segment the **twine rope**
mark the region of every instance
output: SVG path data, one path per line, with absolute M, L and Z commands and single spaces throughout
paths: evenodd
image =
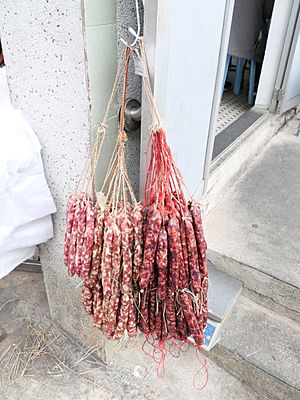
M 109 99 L 107 105 L 102 122 L 99 125 L 94 142 L 91 149 L 91 155 L 87 160 L 84 167 L 81 177 L 76 188 L 76 191 L 88 192 L 92 189 L 93 196 L 95 197 L 95 174 L 98 162 L 102 147 L 105 137 L 107 129 L 107 124 L 108 117 L 118 86 L 122 72 L 124 68 L 125 56 L 125 49 L 120 58 L 119 63 L 117 69 L 116 76 L 113 85 L 111 94 Z

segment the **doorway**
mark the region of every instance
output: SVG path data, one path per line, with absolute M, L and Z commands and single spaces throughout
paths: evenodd
M 212 156 L 207 162 L 207 166 L 218 160 L 219 156 L 226 157 L 226 152 L 237 139 L 242 137 L 262 116 L 269 112 L 281 114 L 299 103 L 300 93 L 300 82 L 299 67 L 298 57 L 300 45 L 300 0 L 288 0 L 284 2 L 277 0 L 267 0 L 264 24 L 267 27 L 261 60 L 256 66 L 252 104 L 249 100 L 250 60 L 244 60 L 241 83 L 241 92 L 237 95 L 233 93 L 233 88 L 237 64 L 237 53 L 230 59 L 230 63 L 226 65 L 230 51 L 230 40 L 223 39 L 224 55 L 226 62 L 220 60 L 221 67 L 217 79 L 220 83 L 222 93 L 217 101 L 217 108 L 215 113 L 216 123 L 214 132 L 209 133 L 214 137 Z M 234 23 L 234 18 L 228 20 L 227 24 L 230 31 L 229 38 L 231 35 L 231 29 Z M 235 0 L 235 5 L 239 3 L 247 0 Z M 209 177 L 210 166 L 205 176 Z
M 245 115 L 248 115 L 250 110 L 254 106 L 262 68 L 274 4 L 274 0 L 254 0 L 250 2 L 247 0 L 235 0 L 226 59 L 222 88 L 222 96 L 217 116 L 216 130 L 215 132 L 217 136 L 223 133 L 229 140 L 234 123 Z M 216 149 L 214 149 L 214 155 L 216 155 Z M 239 125 L 243 128 L 240 120 Z

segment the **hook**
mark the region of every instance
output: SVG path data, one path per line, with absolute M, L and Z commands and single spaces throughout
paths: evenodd
M 140 37 L 140 32 L 141 28 L 140 24 L 140 20 L 139 5 L 138 0 L 135 0 L 136 9 L 137 27 L 137 32 L 134 31 L 132 27 L 129 27 L 128 29 L 129 31 L 135 38 L 132 44 L 130 45 L 133 47 L 135 46 Z
M 120 38 L 120 41 L 126 46 L 134 47 L 140 38 L 141 25 L 140 20 L 139 5 L 138 0 L 135 0 L 136 11 L 137 27 L 137 32 L 131 27 L 128 28 L 128 31 L 133 35 L 135 39 L 134 40 L 131 44 L 129 44 L 122 38 Z M 144 5 L 144 2 L 143 3 Z

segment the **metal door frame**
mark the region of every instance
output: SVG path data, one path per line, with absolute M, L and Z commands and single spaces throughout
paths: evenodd
M 271 112 L 280 112 L 280 108 L 283 100 L 284 92 L 291 67 L 292 61 L 292 57 L 289 56 L 294 52 L 295 45 L 294 38 L 297 30 L 299 35 L 300 23 L 299 14 L 300 4 L 300 0 L 294 0 L 290 15 L 281 56 L 279 64 L 272 98 L 269 110 Z
M 203 176 L 204 187 L 202 189 L 202 193 L 197 192 L 200 196 L 204 194 L 207 188 L 210 169 L 212 159 L 216 128 L 218 111 L 219 109 L 222 96 L 223 86 L 223 80 L 225 68 L 226 58 L 227 53 L 231 27 L 231 25 L 235 0 L 227 0 L 226 7 L 223 24 L 223 28 L 222 37 L 219 55 L 219 63 L 217 72 L 215 89 L 211 113 L 210 124 L 208 135 L 207 145 L 206 152 Z

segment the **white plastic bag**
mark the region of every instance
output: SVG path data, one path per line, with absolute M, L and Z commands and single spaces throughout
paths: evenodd
M 43 165 L 40 152 L 41 147 L 37 137 L 21 111 L 16 109 L 10 104 L 9 91 L 3 91 L 0 96 L 0 211 L 0 278 L 9 272 L 18 264 L 34 254 L 35 245 L 44 242 L 53 236 L 52 222 L 50 214 L 55 212 L 56 208 L 44 175 Z M 0 71 L 0 90 L 5 87 L 3 67 Z
M 32 257 L 35 251 L 36 245 L 45 242 L 53 236 L 53 231 L 51 215 L 48 215 L 44 217 L 33 221 L 17 228 L 3 241 L 0 247 L 0 279 L 26 259 Z
M 0 279 L 6 275 L 25 260 L 26 260 L 30 258 L 35 254 L 36 246 L 30 246 L 32 247 L 27 247 L 20 249 L 10 250 L 12 251 L 6 251 L 0 252 Z

